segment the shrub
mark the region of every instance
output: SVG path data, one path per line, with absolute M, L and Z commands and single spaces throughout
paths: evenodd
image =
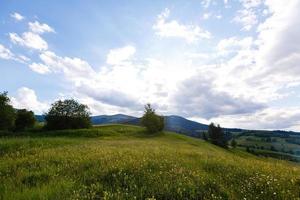
M 19 109 L 21 110 L 17 110 L 15 125 L 15 130 L 17 131 L 21 131 L 28 128 L 32 128 L 34 126 L 36 119 L 35 121 L 34 113 L 32 111 L 28 111 L 25 109 Z
M 10 100 L 8 96 L 7 97 L 7 92 L 2 92 L 4 93 L 0 93 L 0 130 L 9 130 L 13 129 L 15 121 L 15 111 L 13 107 L 9 104 L 10 102 Z
M 72 99 L 68 100 L 64 100 L 64 101 L 59 100 L 52 104 L 52 106 L 49 111 L 46 115 L 45 118 L 46 124 L 45 128 L 51 130 L 68 129 L 72 129 L 87 128 L 91 126 L 90 118 L 90 114 L 89 110 L 87 106 L 79 103 L 76 101 Z
M 141 120 L 141 124 L 146 127 L 147 131 L 152 134 L 153 133 L 159 132 L 163 130 L 164 128 L 164 117 L 156 114 L 154 109 L 152 108 L 150 104 L 147 104 L 145 107 L 145 111 L 143 116 Z

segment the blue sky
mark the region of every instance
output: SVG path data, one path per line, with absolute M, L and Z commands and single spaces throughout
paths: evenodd
M 0 0 L 0 72 L 2 76 L 0 80 L 0 91 L 8 91 L 14 107 L 31 109 L 38 113 L 46 112 L 53 100 L 68 98 L 74 98 L 88 105 L 94 115 L 120 113 L 141 116 L 144 103 L 152 103 L 159 113 L 166 115 L 173 114 L 179 115 L 204 123 L 215 121 L 223 126 L 259 129 L 273 129 L 300 130 L 300 47 L 299 0 L 219 0 L 171 1 L 74 1 L 26 1 Z

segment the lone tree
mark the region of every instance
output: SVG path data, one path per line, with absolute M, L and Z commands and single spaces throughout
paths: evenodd
M 232 139 L 231 141 L 231 145 L 234 149 L 235 148 L 237 147 L 237 143 L 235 139 Z
M 156 114 L 154 109 L 152 108 L 150 104 L 146 104 L 148 105 L 145 105 L 145 109 L 144 114 L 141 120 L 141 124 L 146 127 L 147 131 L 152 134 L 158 132 L 162 131 L 164 128 L 164 117 Z
M 28 128 L 32 128 L 34 125 L 36 121 L 34 115 L 34 113 L 25 109 L 19 109 L 21 110 L 17 110 L 15 125 L 15 129 L 16 131 L 20 131 L 24 130 Z
M 0 93 L 0 130 L 10 130 L 14 128 L 15 118 L 15 111 L 13 107 L 9 104 L 10 102 L 10 100 L 8 96 L 7 97 L 7 92 L 2 92 L 4 93 Z
M 59 100 L 52 104 L 52 106 L 49 111 L 46 115 L 45 118 L 46 124 L 45 128 L 50 130 L 67 129 L 72 129 L 87 128 L 91 126 L 90 118 L 90 114 L 89 110 L 87 106 L 83 104 L 81 104 L 73 99 L 68 99 L 70 100 Z
M 217 126 L 213 123 L 211 123 L 208 128 L 208 134 L 210 141 L 214 144 L 222 147 L 227 148 L 228 144 L 227 143 L 227 139 L 226 141 L 225 135 L 221 127 L 219 126 L 221 125 L 217 125 Z

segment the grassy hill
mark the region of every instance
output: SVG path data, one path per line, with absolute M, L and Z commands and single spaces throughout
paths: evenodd
M 167 133 L 151 136 L 144 135 L 144 129 L 140 127 L 124 125 L 108 125 L 86 130 L 72 130 L 62 131 L 26 133 L 24 137 L 0 137 L 0 199 L 290 199 L 299 199 L 300 189 L 300 166 L 295 163 L 267 158 L 260 158 L 239 150 L 225 150 L 198 139 L 191 138 L 173 133 Z

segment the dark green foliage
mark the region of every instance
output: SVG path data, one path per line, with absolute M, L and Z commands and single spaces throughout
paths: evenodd
M 208 139 L 207 135 L 204 131 L 202 136 L 203 140 L 207 141 Z
M 34 113 L 25 109 L 19 109 L 21 110 L 17 110 L 15 125 L 15 129 L 16 131 L 20 131 L 24 130 L 28 128 L 33 128 L 34 125 L 36 120 L 35 121 Z
M 225 135 L 221 127 L 219 126 L 221 125 L 217 125 L 217 126 L 213 123 L 211 123 L 208 128 L 208 135 L 210 139 L 210 141 L 214 144 L 222 147 L 227 148 L 228 144 L 227 143 L 227 138 L 226 140 Z
M 232 139 L 231 144 L 231 145 L 234 149 L 235 147 L 236 149 L 237 143 L 235 139 Z
M 9 130 L 13 129 L 15 121 L 15 111 L 13 107 L 9 104 L 10 102 L 10 100 L 8 96 L 7 97 L 7 92 L 2 92 L 4 93 L 0 93 L 0 130 Z
M 64 100 L 64 101 L 59 100 L 52 104 L 52 106 L 49 111 L 46 115 L 45 118 L 46 124 L 45 128 L 49 130 L 71 129 L 88 128 L 91 126 L 90 117 L 90 113 L 88 107 L 72 99 L 68 100 Z
M 150 104 L 147 104 L 145 107 L 145 111 L 143 116 L 141 120 L 141 124 L 146 127 L 147 131 L 152 134 L 152 133 L 156 133 L 162 131 L 164 128 L 164 117 L 156 114 L 154 109 L 152 108 Z

